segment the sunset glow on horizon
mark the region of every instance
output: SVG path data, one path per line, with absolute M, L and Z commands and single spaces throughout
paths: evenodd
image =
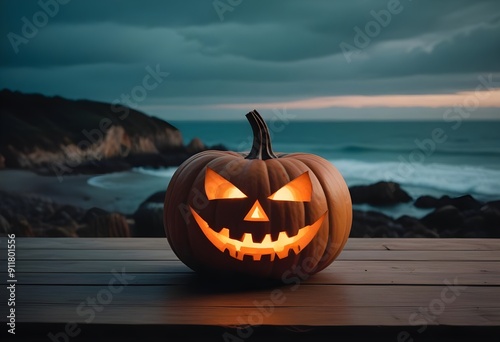
M 465 107 L 500 108 L 500 88 L 496 88 L 491 90 L 486 90 L 459 92 L 451 94 L 425 94 L 395 95 L 373 95 L 369 96 L 363 95 L 339 96 L 317 97 L 292 101 L 261 103 L 244 103 L 211 105 L 205 107 L 216 109 L 244 109 L 256 107 L 263 109 L 285 108 L 290 109 L 318 109 L 338 107 L 349 108 L 373 108 L 377 107 L 398 108 L 420 107 L 425 108 L 439 108 L 461 106 Z

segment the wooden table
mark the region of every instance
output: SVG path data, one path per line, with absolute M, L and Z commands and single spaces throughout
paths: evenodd
M 500 334 L 500 239 L 351 239 L 338 259 L 324 271 L 303 281 L 288 285 L 267 284 L 263 286 L 221 286 L 216 279 L 200 278 L 177 259 L 164 239 L 134 238 L 16 238 L 16 338 L 29 335 L 29 341 L 80 341 L 185 340 L 245 341 L 258 340 L 334 340 L 339 338 L 393 341 L 417 341 L 438 340 L 451 336 L 482 340 L 489 337 L 498 342 Z M 7 277 L 7 263 L 6 238 L 0 238 L 1 275 L 5 284 Z M 7 311 L 7 287 L 2 286 L 1 320 L 5 323 Z M 1 334 L 7 333 L 3 322 Z

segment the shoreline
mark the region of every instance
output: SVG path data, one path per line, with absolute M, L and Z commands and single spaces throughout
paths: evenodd
M 42 198 L 49 198 L 56 203 L 63 205 L 70 205 L 86 209 L 96 207 L 111 211 L 116 211 L 126 214 L 132 214 L 138 206 L 135 202 L 142 202 L 147 196 L 144 199 L 131 202 L 123 197 L 130 191 L 126 188 L 121 193 L 118 191 L 110 191 L 107 189 L 88 185 L 88 180 L 97 176 L 95 175 L 79 175 L 65 176 L 61 182 L 56 176 L 43 176 L 27 170 L 0 170 L 0 191 L 4 191 L 27 196 L 34 196 Z

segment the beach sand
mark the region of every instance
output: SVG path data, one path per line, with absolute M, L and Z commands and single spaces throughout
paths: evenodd
M 41 176 L 29 171 L 19 170 L 1 170 L 0 175 L 0 190 L 23 195 L 32 195 L 52 199 L 55 203 L 72 205 L 86 209 L 97 207 L 110 211 L 116 211 L 126 214 L 132 214 L 137 208 L 148 196 L 157 191 L 166 190 L 167 182 L 159 177 L 150 177 L 132 171 L 106 175 L 107 179 L 111 177 L 121 178 L 124 185 L 117 189 L 114 182 L 107 185 L 106 180 L 100 181 L 101 176 L 89 175 L 64 176 L 61 180 L 54 176 Z M 88 184 L 89 180 L 98 186 L 92 186 Z

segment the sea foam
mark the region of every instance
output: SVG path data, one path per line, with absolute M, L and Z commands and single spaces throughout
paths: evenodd
M 490 169 L 483 167 L 467 165 L 451 165 L 434 163 L 430 164 L 424 164 L 396 162 L 368 162 L 353 160 L 330 160 L 339 170 L 347 181 L 349 185 L 360 184 L 368 184 L 380 181 L 393 181 L 405 186 L 415 187 L 441 191 L 446 193 L 458 195 L 470 194 L 485 199 L 498 197 L 500 193 L 500 170 Z

